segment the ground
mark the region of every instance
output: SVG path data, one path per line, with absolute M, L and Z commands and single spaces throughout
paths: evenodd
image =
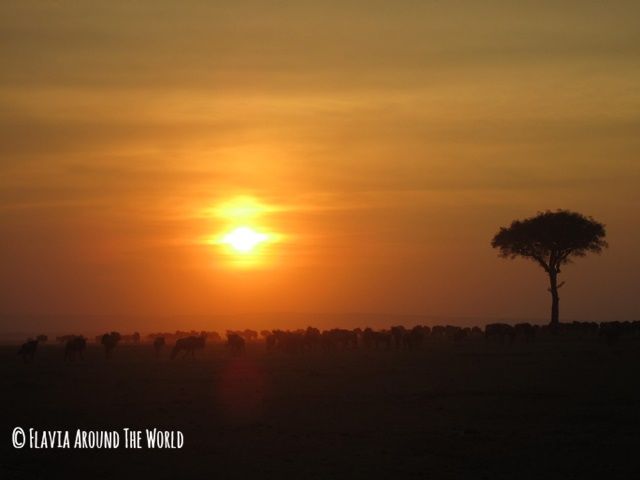
M 0 479 L 49 478 L 54 474 L 76 473 L 79 478 L 285 478 L 324 479 L 351 478 L 472 478 L 477 479 L 640 478 L 638 447 L 640 436 L 640 340 L 629 340 L 612 347 L 594 341 L 552 340 L 529 344 L 504 345 L 473 342 L 462 344 L 433 344 L 419 352 L 373 351 L 319 352 L 302 355 L 267 354 L 261 344 L 251 346 L 244 357 L 231 357 L 221 345 L 209 346 L 194 357 L 174 360 L 154 358 L 151 346 L 117 346 L 112 359 L 107 361 L 98 347 L 88 347 L 84 361 L 63 362 L 61 347 L 51 345 L 40 348 L 33 364 L 22 364 L 13 346 L 0 347 L 0 366 L 4 388 L 0 407 L 5 423 Z M 182 430 L 186 442 L 181 450 L 148 450 L 140 451 L 16 450 L 10 447 L 11 431 L 15 426 L 69 430 L 85 429 L 161 428 Z

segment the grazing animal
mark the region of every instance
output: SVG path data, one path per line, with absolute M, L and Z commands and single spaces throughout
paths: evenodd
M 36 338 L 39 342 L 44 343 L 48 341 L 48 336 L 43 334 L 41 334 L 36 337 Z
M 470 336 L 475 337 L 480 337 L 480 339 L 483 335 L 482 329 L 480 327 L 476 326 L 475 326 L 471 329 Z
M 204 349 L 206 338 L 206 333 L 199 336 L 192 336 L 180 338 L 177 339 L 171 354 L 171 359 L 174 359 L 180 352 L 184 352 L 184 356 L 186 356 L 190 353 L 193 357 L 196 350 Z
M 249 329 L 245 329 L 242 336 L 247 341 L 257 341 L 258 337 L 258 332 Z
M 139 332 L 134 332 L 133 334 L 129 335 L 120 335 L 120 342 L 127 343 L 139 344 L 140 342 L 140 336 Z
M 227 335 L 227 346 L 232 354 L 240 354 L 244 353 L 245 349 L 245 338 L 235 333 L 231 333 Z
M 38 340 L 29 340 L 22 345 L 17 354 L 22 356 L 24 363 L 32 362 L 34 359 L 38 344 Z
M 505 343 L 505 340 L 509 340 L 509 342 L 513 342 L 515 338 L 516 333 L 514 327 L 510 325 L 501 323 L 493 323 L 485 326 L 485 340 L 497 340 L 501 343 Z
M 322 342 L 325 350 L 329 351 L 339 349 L 355 349 L 358 345 L 358 336 L 356 332 L 351 330 L 341 329 L 337 329 L 337 328 L 322 332 Z
M 453 326 L 450 327 L 446 327 L 449 329 L 449 336 L 453 341 L 457 343 L 465 340 L 469 337 L 470 329 Z
M 411 350 L 419 349 L 423 346 L 425 338 L 427 334 L 427 327 L 419 326 L 415 326 L 408 332 L 403 336 L 403 343 L 405 347 Z
M 113 332 L 109 333 L 105 333 L 101 339 L 101 343 L 105 349 L 105 356 L 107 359 L 111 357 L 113 350 L 121 339 L 121 335 L 117 332 Z
M 215 331 L 209 331 L 207 332 L 201 332 L 201 334 L 205 334 L 207 338 L 208 341 L 218 342 L 222 341 L 222 339 L 219 333 Z
M 367 349 L 379 349 L 381 346 L 388 350 L 392 347 L 392 336 L 390 332 L 385 330 L 381 331 L 375 331 L 368 327 L 361 333 L 362 342 L 363 346 Z
M 600 324 L 599 335 L 600 339 L 607 343 L 610 347 L 611 346 L 615 345 L 619 340 L 623 333 L 624 326 L 622 322 L 614 321 L 610 322 L 604 322 Z
M 320 346 L 321 340 L 321 332 L 316 328 L 308 327 L 304 334 L 304 345 L 306 349 L 310 350 L 314 350 Z
M 369 326 L 362 331 L 360 338 L 361 336 L 361 343 L 365 349 L 370 349 L 374 347 L 375 341 L 375 333 Z
M 527 344 L 535 339 L 535 330 L 534 326 L 529 323 L 519 323 L 514 326 L 514 330 L 515 338 L 522 338 Z
M 403 326 L 392 326 L 390 330 L 393 346 L 396 350 L 402 348 L 404 342 L 404 338 L 406 331 Z
M 431 336 L 436 339 L 446 338 L 447 329 L 445 326 L 439 325 L 435 325 L 431 330 Z
M 267 333 L 269 334 L 264 334 L 266 331 L 263 334 L 265 341 L 267 351 L 271 351 L 275 350 L 276 346 L 277 339 L 276 335 L 270 332 Z
M 73 338 L 68 339 L 65 345 L 64 355 L 64 359 L 74 361 L 78 355 L 83 360 L 83 354 L 86 347 L 86 339 L 82 336 L 73 336 Z
M 160 336 L 155 338 L 153 344 L 155 355 L 157 357 L 159 357 L 166 344 L 165 339 L 164 337 Z

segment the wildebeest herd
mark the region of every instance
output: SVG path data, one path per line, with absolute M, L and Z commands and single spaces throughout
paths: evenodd
M 222 474 L 225 478 L 451 478 L 528 479 L 547 478 L 549 470 L 560 472 L 551 478 L 636 478 L 635 439 L 640 427 L 638 369 L 640 365 L 640 323 L 567 323 L 555 328 L 524 323 L 497 323 L 467 328 L 450 325 L 397 325 L 385 328 L 317 328 L 219 331 L 147 331 L 137 334 L 112 328 L 99 334 L 33 338 L 19 349 L 15 345 L 0 347 L 7 394 L 1 407 L 13 425 L 119 430 L 128 424 L 181 430 L 185 436 L 185 446 L 179 453 L 120 451 L 115 461 L 108 461 L 104 451 L 74 451 L 72 463 L 95 478 L 133 477 L 200 478 Z M 11 471 L 7 478 L 40 478 L 69 460 L 65 453 L 8 449 Z
M 484 328 L 443 325 L 430 326 L 418 325 L 408 329 L 400 325 L 378 330 L 367 328 L 344 329 L 336 328 L 322 331 L 313 327 L 295 330 L 264 330 L 259 333 L 253 330 L 227 331 L 225 344 L 231 354 L 238 355 L 244 353 L 246 343 L 263 341 L 267 352 L 280 352 L 299 354 L 308 351 L 331 351 L 360 349 L 371 350 L 415 350 L 424 348 L 433 343 L 459 343 L 483 340 L 488 343 L 509 344 L 516 342 L 528 343 L 540 338 L 596 339 L 613 346 L 622 338 L 640 338 L 640 321 L 615 322 L 575 322 L 561 324 L 555 327 L 520 323 L 513 325 L 502 323 L 487 324 Z M 106 359 L 111 358 L 117 345 L 124 343 L 133 345 L 150 344 L 156 357 L 160 357 L 166 346 L 173 344 L 170 355 L 171 359 L 196 355 L 196 351 L 203 350 L 207 341 L 218 343 L 222 342 L 221 335 L 213 331 L 177 331 L 173 333 L 149 333 L 146 338 L 147 342 L 143 341 L 138 331 L 126 336 L 113 330 L 95 337 L 95 344 L 103 346 Z M 63 335 L 55 339 L 64 346 L 64 361 L 83 360 L 88 338 L 81 335 Z M 47 335 L 39 335 L 35 339 L 29 338 L 17 351 L 27 364 L 35 359 L 38 345 L 48 340 Z

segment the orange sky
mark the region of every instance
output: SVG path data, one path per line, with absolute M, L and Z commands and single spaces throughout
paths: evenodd
M 286 2 L 21 2 L 0 4 L 2 68 L 0 74 L 0 314 L 217 315 L 271 312 L 391 313 L 484 317 L 546 318 L 548 302 L 544 273 L 531 262 L 499 260 L 488 244 L 498 227 L 542 209 L 569 208 L 605 222 L 611 247 L 603 256 L 583 259 L 566 269 L 561 304 L 563 318 L 598 320 L 639 318 L 640 242 L 640 116 L 640 9 L 637 2 L 558 1 L 540 2 Z M 277 241 L 264 246 L 258 263 L 240 268 L 220 246 L 203 240 L 223 233 L 232 221 L 215 213 L 218 206 L 240 196 L 252 198 L 266 209 L 249 223 L 280 235 Z

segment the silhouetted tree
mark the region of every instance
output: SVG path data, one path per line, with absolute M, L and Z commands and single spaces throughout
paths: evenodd
M 558 275 L 561 271 L 561 266 L 571 262 L 573 257 L 583 257 L 588 253 L 599 253 L 608 246 L 604 238 L 606 234 L 604 225 L 579 213 L 563 210 L 553 211 L 546 211 L 527 219 L 513 221 L 509 227 L 502 227 L 494 237 L 491 243 L 493 248 L 498 248 L 500 257 L 512 259 L 518 257 L 528 258 L 538 263 L 548 273 L 550 285 L 549 290 L 552 296 L 551 319 L 551 325 L 556 326 L 559 322 L 559 302 L 558 289 L 563 286 L 564 282 L 558 284 Z

